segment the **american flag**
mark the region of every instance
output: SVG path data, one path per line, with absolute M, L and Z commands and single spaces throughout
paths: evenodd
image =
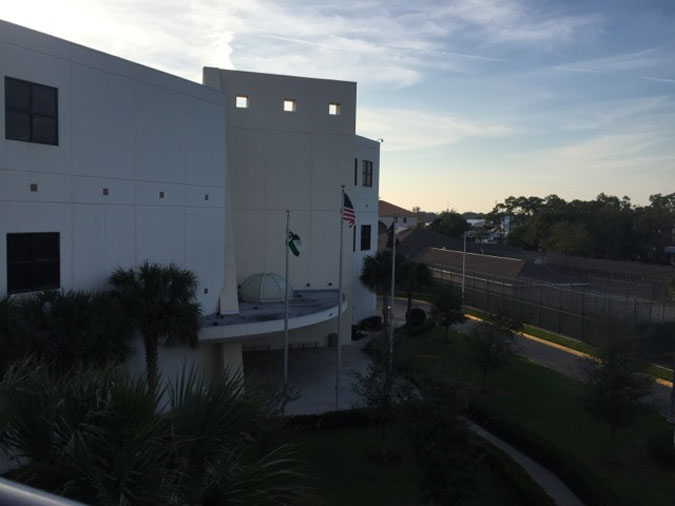
M 348 222 L 350 227 L 354 226 L 355 222 L 355 212 L 351 201 L 346 193 L 344 193 L 344 198 L 342 211 L 343 219 Z

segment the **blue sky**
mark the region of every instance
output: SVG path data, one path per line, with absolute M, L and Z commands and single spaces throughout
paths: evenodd
M 593 199 L 599 192 L 631 197 L 635 204 L 646 204 L 650 194 L 675 192 L 675 0 L 460 0 L 413 2 L 363 0 L 326 2 L 242 0 L 36 0 L 29 2 L 0 0 L 0 15 L 5 19 L 200 82 L 202 65 L 245 70 L 358 81 L 357 133 L 373 138 L 382 138 L 380 197 L 405 207 L 419 206 L 426 210 L 487 211 L 510 195 L 558 195 L 566 199 Z

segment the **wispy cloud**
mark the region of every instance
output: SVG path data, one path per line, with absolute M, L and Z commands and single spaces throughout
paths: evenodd
M 604 18 L 597 14 L 570 15 L 550 9 L 543 10 L 539 2 L 527 2 L 512 0 L 459 0 L 448 4 L 443 9 L 444 16 L 456 19 L 469 26 L 467 31 L 474 31 L 470 35 L 489 44 L 500 44 L 507 43 L 526 44 L 538 49 L 550 49 L 578 41 L 581 35 L 593 34 Z
M 384 139 L 383 150 L 388 151 L 403 151 L 429 148 L 453 144 L 468 138 L 488 138 L 511 136 L 518 130 L 511 125 L 493 122 L 483 122 L 463 117 L 415 110 L 392 108 L 375 109 L 363 106 L 358 112 L 357 125 L 360 132 L 367 136 Z
M 363 85 L 408 87 L 424 80 L 430 71 L 468 73 L 484 66 L 508 62 L 491 43 L 520 42 L 536 47 L 566 44 L 595 20 L 593 16 L 569 16 L 538 12 L 517 0 L 474 0 L 434 1 L 407 7 L 388 1 L 307 4 L 299 1 L 277 2 L 262 0 L 194 0 L 190 2 L 175 0 L 111 0 L 107 2 L 84 0 L 65 0 L 57 3 L 46 0 L 34 0 L 30 15 L 27 9 L 9 7 L 2 15 L 18 22 L 198 81 L 203 65 L 250 70 L 357 80 Z
M 651 81 L 667 83 L 675 84 L 675 79 L 663 78 L 651 76 L 641 76 L 642 78 L 643 79 Z
M 642 71 L 648 68 L 655 68 L 661 66 L 665 61 L 670 61 L 670 57 L 659 53 L 656 48 L 647 49 L 635 52 L 614 55 L 607 57 L 569 63 L 555 66 L 555 69 L 564 71 L 605 74 L 614 74 L 624 72 Z
M 659 96 L 628 98 L 598 101 L 576 105 L 568 106 L 563 109 L 551 109 L 547 112 L 559 129 L 572 131 L 587 130 L 598 130 L 610 128 L 635 129 L 640 125 L 648 124 L 658 131 L 666 127 L 668 121 L 675 121 L 675 116 L 672 112 L 675 108 L 675 102 L 670 96 Z

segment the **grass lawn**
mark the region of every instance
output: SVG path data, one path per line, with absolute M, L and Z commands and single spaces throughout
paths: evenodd
M 618 431 L 616 463 L 610 463 L 610 440 L 608 427 L 591 419 L 583 409 L 583 385 L 560 374 L 519 358 L 505 368 L 489 375 L 485 387 L 480 387 L 482 373 L 472 366 L 466 344 L 468 337 L 454 333 L 450 343 L 443 342 L 443 331 L 434 329 L 409 341 L 404 345 L 418 370 L 433 373 L 448 382 L 466 382 L 474 384 L 478 403 L 482 409 L 493 417 L 521 427 L 544 441 L 546 445 L 576 463 L 585 474 L 616 493 L 627 504 L 674 505 L 675 501 L 675 470 L 661 468 L 653 462 L 647 452 L 646 444 L 649 439 L 672 428 L 663 418 L 645 408 L 633 428 Z
M 355 506 L 364 505 L 413 506 L 423 504 L 422 497 L 417 484 L 416 468 L 399 429 L 392 430 L 389 440 L 391 447 L 403 456 L 402 462 L 396 467 L 381 467 L 373 464 L 366 459 L 366 453 L 379 449 L 380 433 L 378 426 L 312 431 L 302 436 L 300 442 L 305 451 L 310 473 L 314 479 L 315 491 L 322 506 Z M 515 506 L 519 504 L 517 497 L 507 482 L 497 474 L 489 473 L 480 489 L 479 494 L 471 504 L 475 506 Z

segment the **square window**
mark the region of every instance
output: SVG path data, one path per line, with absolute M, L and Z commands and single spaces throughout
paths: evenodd
M 248 108 L 249 106 L 249 97 L 246 95 L 236 95 L 235 100 L 235 104 L 236 108 Z
M 108 196 L 109 194 L 109 190 L 108 188 L 104 188 L 102 189 L 102 193 L 104 196 Z
M 30 191 L 33 192 L 37 192 L 38 190 L 38 184 L 34 183 L 31 183 L 30 186 Z
M 295 112 L 296 110 L 296 100 L 294 99 L 284 99 L 283 106 L 284 111 L 287 112 Z
M 164 198 L 165 194 L 163 191 L 160 191 L 159 194 L 159 198 L 162 199 Z
M 336 102 L 331 102 L 333 103 L 329 103 L 329 115 L 340 115 L 341 113 L 341 104 Z
M 58 88 L 51 87 L 5 76 L 5 139 L 53 145 L 58 145 Z
M 7 234 L 7 293 L 11 294 L 16 293 L 59 288 L 60 284 L 60 236 L 58 232 L 54 233 L 13 233 Z

